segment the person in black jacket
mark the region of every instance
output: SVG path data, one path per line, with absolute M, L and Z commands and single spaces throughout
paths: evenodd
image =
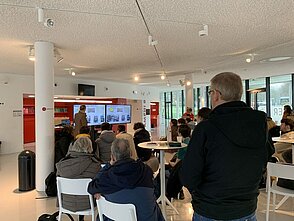
M 211 88 L 209 92 L 213 109 L 207 120 L 199 123 L 194 130 L 184 158 L 182 164 L 182 169 L 180 172 L 180 177 L 183 185 L 187 187 L 192 196 L 192 203 L 194 211 L 193 221 L 204 220 L 244 220 L 256 221 L 255 213 L 257 206 L 258 189 L 264 167 L 274 151 L 268 140 L 267 131 L 266 115 L 264 112 L 253 110 L 240 100 L 241 98 L 243 89 L 241 79 L 237 74 L 226 72 L 219 74 L 212 78 L 211 83 Z
M 127 140 L 118 138 L 113 141 L 111 148 L 111 161 L 106 164 L 99 172 L 93 180 L 88 184 L 88 192 L 93 195 L 98 200 L 102 194 L 107 200 L 111 202 L 127 204 L 128 203 L 135 204 L 138 221 L 164 221 L 164 218 L 154 196 L 153 175 L 151 168 L 139 160 L 131 159 L 129 143 Z M 109 220 L 105 216 L 104 220 Z
M 61 129 L 59 136 L 59 139 L 56 139 L 55 146 L 55 154 L 54 165 L 58 162 L 63 158 L 65 157 L 68 151 L 70 143 L 74 140 L 74 138 L 72 134 L 73 130 L 73 128 L 71 127 L 67 127 L 67 126 Z
M 145 128 L 144 124 L 140 122 L 138 122 L 134 124 L 133 128 L 135 131 L 134 135 L 134 139 L 135 147 L 137 152 L 138 158 L 142 160 L 143 161 L 148 161 L 150 158 L 152 154 L 152 150 L 139 147 L 138 144 L 143 142 L 147 142 L 150 141 L 150 135 L 148 131 Z

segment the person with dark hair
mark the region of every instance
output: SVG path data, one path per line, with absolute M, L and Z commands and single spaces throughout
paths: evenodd
M 266 114 L 262 111 L 254 110 L 241 100 L 243 89 L 242 81 L 239 75 L 229 72 L 226 72 L 215 75 L 211 80 L 211 86 L 208 93 L 211 99 L 212 109 L 208 119 L 202 121 L 195 127 L 184 158 L 182 161 L 182 167 L 180 171 L 180 177 L 183 185 L 188 189 L 192 196 L 192 203 L 194 211 L 192 221 L 204 220 L 208 221 L 217 220 L 235 220 L 246 221 L 244 220 L 256 221 L 256 212 L 259 189 L 259 184 L 262 177 L 263 171 L 274 152 L 272 141 L 268 139 L 267 132 Z
M 176 119 L 171 119 L 170 123 L 170 127 L 171 139 L 173 141 L 177 141 L 178 131 L 178 127 L 177 123 L 178 123 Z
M 187 147 L 179 149 L 175 156 L 175 164 L 172 168 L 167 182 L 166 195 L 169 199 L 171 198 L 175 198 L 179 195 L 179 199 L 184 199 L 184 193 L 182 189 L 183 186 L 181 182 L 179 177 L 179 173 L 182 163 L 182 161 L 187 151 Z M 189 144 L 190 138 L 191 128 L 187 125 L 180 125 L 178 128 L 178 132 L 181 137 L 183 138 L 182 142 L 186 144 Z
M 204 120 L 208 119 L 210 112 L 211 114 L 211 109 L 207 107 L 202 107 L 204 108 L 199 109 L 198 113 L 196 117 L 196 119 L 197 123 L 202 122 L 200 121 Z
M 62 128 L 61 132 L 60 130 L 59 138 L 55 143 L 55 152 L 54 165 L 58 162 L 63 158 L 65 157 L 68 152 L 68 151 L 70 144 L 74 139 L 73 134 L 72 136 L 73 128 L 68 126 L 67 126 L 63 128 Z
M 186 120 L 183 118 L 179 118 L 178 121 L 178 125 L 186 125 Z
M 126 128 L 125 125 L 118 125 L 116 138 L 125 139 L 129 142 L 130 149 L 131 153 L 131 158 L 135 160 L 139 159 L 138 158 L 137 153 L 136 151 L 134 142 L 133 137 L 132 135 L 126 132 Z
M 150 141 L 150 135 L 148 131 L 145 128 L 144 124 L 142 122 L 138 122 L 134 124 L 133 129 L 135 130 L 134 137 L 134 141 L 137 154 L 139 159 L 140 159 L 143 161 L 148 161 L 150 158 L 152 154 L 152 150 L 150 149 L 142 148 L 138 146 L 139 143 L 146 142 Z
M 111 158 L 110 159 L 111 149 L 111 145 L 112 143 L 115 139 L 115 135 L 111 128 L 110 124 L 106 122 L 103 122 L 101 126 L 101 131 L 102 131 L 98 139 L 95 140 L 97 146 L 96 155 L 97 155 L 99 159 L 101 159 L 103 163 L 109 162 Z
M 81 105 L 78 113 L 75 114 L 74 119 L 75 128 L 74 131 L 74 138 L 78 133 L 79 135 L 80 128 L 84 126 L 87 126 L 87 120 L 86 111 L 86 107 L 85 105 Z
M 271 117 L 267 117 L 267 124 L 269 133 L 271 136 L 272 137 L 279 137 L 280 135 L 280 127 L 276 125 L 277 124 L 273 121 Z
M 283 110 L 284 108 L 284 110 L 283 114 L 282 119 L 286 119 L 287 117 L 292 115 L 292 109 L 290 105 L 284 105 Z
M 285 118 L 281 120 L 281 124 L 280 128 L 281 132 L 281 135 L 285 134 L 294 130 L 294 121 L 288 118 Z
M 62 177 L 74 179 L 85 178 L 94 178 L 100 169 L 101 165 L 97 157 L 93 154 L 92 143 L 90 139 L 85 136 L 81 136 L 69 147 L 69 151 L 66 157 L 59 161 L 56 165 L 57 171 L 56 175 Z M 62 198 L 64 208 L 75 212 L 82 210 L 90 209 L 90 205 L 88 196 L 73 196 L 63 195 Z M 79 215 L 79 221 L 83 221 L 85 216 Z
M 102 194 L 108 201 L 117 203 L 126 204 L 130 203 L 135 205 L 136 209 L 136 213 L 138 221 L 164 221 L 164 218 L 154 196 L 153 177 L 153 171 L 145 164 L 139 160 L 136 161 L 130 157 L 130 152 L 129 142 L 124 139 L 117 139 L 113 141 L 111 148 L 111 161 L 104 166 L 92 181 L 88 184 L 88 192 L 98 200 Z M 104 220 L 110 220 L 106 216 Z

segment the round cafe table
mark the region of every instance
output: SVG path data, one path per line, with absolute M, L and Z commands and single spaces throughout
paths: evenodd
M 165 195 L 166 191 L 165 186 L 165 151 L 169 150 L 173 150 L 180 149 L 188 146 L 182 142 L 180 147 L 170 147 L 167 141 L 153 141 L 149 142 L 146 142 L 138 144 L 139 147 L 149 149 L 160 150 L 160 168 L 161 166 L 160 173 L 161 195 L 160 196 L 157 200 L 157 203 L 161 202 L 162 208 L 161 206 L 163 215 L 166 219 L 166 203 L 171 206 L 174 211 L 176 211 L 177 214 L 179 214 L 179 212 L 177 210 L 167 198 Z

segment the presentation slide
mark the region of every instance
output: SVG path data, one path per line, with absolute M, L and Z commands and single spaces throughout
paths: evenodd
M 118 124 L 131 123 L 131 105 L 106 105 L 106 122 L 110 123 L 111 124 Z
M 105 105 L 98 105 L 94 104 L 92 105 L 86 105 L 86 112 L 88 124 L 88 126 L 99 125 L 101 125 L 104 121 L 105 123 Z M 80 105 L 74 105 L 74 114 L 73 116 L 75 116 L 75 114 L 79 112 Z

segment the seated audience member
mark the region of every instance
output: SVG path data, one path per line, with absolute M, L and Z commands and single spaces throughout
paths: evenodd
M 187 147 L 178 150 L 176 154 L 176 163 L 171 170 L 171 172 L 167 182 L 166 195 L 169 199 L 172 198 L 176 198 L 179 193 L 180 193 L 179 199 L 184 199 L 184 194 L 182 189 L 183 185 L 181 183 L 179 176 L 179 172 L 182 162 L 187 151 Z M 191 130 L 188 126 L 189 125 L 180 125 L 179 128 L 179 135 L 183 137 L 183 143 L 187 144 L 188 145 L 190 140 L 190 136 Z
M 170 124 L 171 140 L 173 141 L 177 141 L 178 131 L 178 127 L 177 123 L 178 123 L 176 119 L 171 119 Z
M 186 122 L 190 129 L 193 130 L 194 130 L 195 126 L 194 120 L 193 122 L 190 118 L 186 118 Z
M 282 119 L 286 119 L 287 117 L 292 115 L 292 110 L 290 105 L 284 105 L 283 109 L 284 108 Z
M 126 132 L 126 128 L 125 125 L 118 125 L 118 128 L 116 138 L 125 139 L 129 142 L 131 154 L 131 158 L 135 160 L 139 159 L 138 158 L 137 153 L 136 151 L 134 142 L 133 137 L 132 135 Z
M 105 122 L 106 123 L 102 123 L 101 127 L 101 131 L 102 131 L 98 139 L 95 140 L 97 147 L 96 154 L 98 157 L 98 158 L 102 160 L 102 163 L 105 163 L 110 161 L 111 147 L 112 142 L 115 140 L 115 135 L 113 131 L 111 130 L 111 126 L 109 123 Z
M 134 141 L 137 154 L 139 159 L 140 159 L 143 161 L 148 161 L 150 158 L 152 154 L 152 150 L 150 149 L 142 148 L 138 146 L 139 143 L 146 142 L 150 141 L 150 135 L 148 131 L 145 128 L 144 124 L 140 122 L 138 122 L 134 124 L 133 129 L 135 130 L 134 137 Z
M 294 121 L 290 119 L 286 118 L 284 119 L 282 119 L 281 122 L 280 131 L 281 129 L 281 135 L 283 135 L 294 130 Z
M 135 205 L 138 221 L 163 221 L 164 219 L 154 196 L 153 179 L 153 174 L 150 168 L 145 164 L 138 160 L 139 161 L 131 160 L 129 143 L 124 139 L 117 139 L 112 143 L 111 150 L 111 161 L 104 166 L 89 185 L 88 188 L 88 192 L 93 195 L 97 200 L 102 194 L 109 202 L 121 203 L 125 204 L 130 203 Z
M 273 121 L 271 117 L 267 117 L 267 124 L 269 133 L 271 137 L 279 137 L 280 135 L 280 127 L 276 125 L 274 121 Z
M 185 119 L 183 118 L 179 118 L 178 121 L 178 126 L 181 125 L 186 125 L 187 124 Z
M 59 139 L 55 142 L 55 156 L 54 165 L 58 162 L 63 158 L 65 157 L 68 152 L 68 151 L 70 144 L 74 139 L 73 134 L 72 136 L 73 128 L 71 127 L 65 126 L 67 127 L 62 128 L 62 129 L 59 135 Z
M 210 112 L 211 114 L 211 109 L 207 107 L 202 107 L 204 108 L 199 109 L 198 113 L 196 117 L 197 124 L 198 123 L 199 123 L 204 120 L 208 119 Z
M 277 187 L 278 186 L 294 190 L 294 180 L 285 179 L 281 178 L 279 178 L 277 183 Z M 288 163 L 292 164 L 293 160 L 292 162 L 292 148 L 287 150 L 282 153 L 283 160 L 287 163 Z
M 81 137 L 86 137 L 90 138 L 90 133 L 89 135 L 90 131 L 90 127 L 86 126 L 82 126 L 79 131 L 79 134 L 76 135 L 75 139 L 77 139 Z
M 81 137 L 74 141 L 74 144 L 70 146 L 69 152 L 66 157 L 61 160 L 56 164 L 57 172 L 57 176 L 74 179 L 85 178 L 94 178 L 100 169 L 100 163 L 95 155 L 93 153 L 91 140 L 87 137 Z M 81 210 L 85 210 L 90 208 L 90 205 L 88 196 L 72 196 L 64 194 L 62 197 L 63 203 L 64 208 L 75 212 Z M 82 215 L 79 218 L 80 221 L 84 220 Z
M 182 117 L 183 119 L 190 118 L 193 122 L 194 118 L 194 114 L 192 112 L 192 108 L 188 107 L 187 106 L 186 111 L 183 115 Z

